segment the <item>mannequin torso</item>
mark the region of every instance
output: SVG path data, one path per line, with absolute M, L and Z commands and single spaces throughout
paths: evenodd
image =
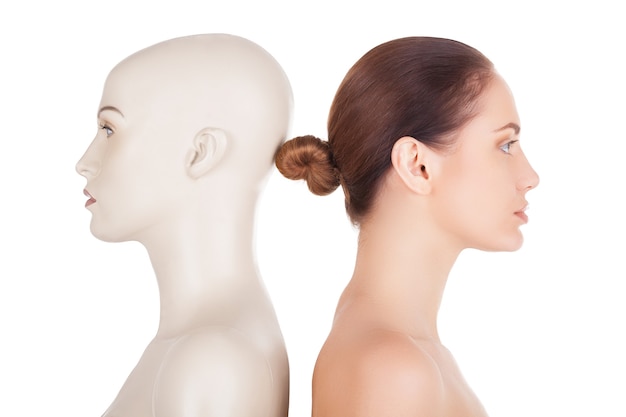
M 274 334 L 263 339 L 248 337 L 246 332 L 233 327 L 212 325 L 190 331 L 180 336 L 169 338 L 155 337 L 146 349 L 139 362 L 128 378 L 117 397 L 105 413 L 106 417 L 142 416 L 153 417 L 184 414 L 185 397 L 194 392 L 202 399 L 193 406 L 203 412 L 198 415 L 258 416 L 275 415 L 280 416 L 287 415 L 288 402 L 283 390 L 288 383 L 288 365 L 283 343 L 279 343 L 280 330 L 276 327 Z M 267 323 L 255 323 L 252 327 L 261 328 L 268 333 Z M 229 398 L 230 394 L 236 390 L 240 398 Z M 224 376 L 229 375 L 228 381 Z

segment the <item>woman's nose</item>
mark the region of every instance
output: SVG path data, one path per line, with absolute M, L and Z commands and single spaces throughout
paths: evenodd
M 524 155 L 523 158 L 523 163 L 522 165 L 523 169 L 523 173 L 520 177 L 518 184 L 518 189 L 527 191 L 537 187 L 540 180 L 538 175 L 536 171 L 534 170 Z

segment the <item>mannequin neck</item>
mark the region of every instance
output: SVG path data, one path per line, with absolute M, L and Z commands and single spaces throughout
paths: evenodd
M 206 198 L 185 205 L 185 209 L 172 218 L 143 234 L 140 241 L 147 249 L 159 286 L 161 315 L 158 334 L 163 337 L 170 337 L 190 329 L 210 324 L 231 323 L 243 305 L 253 305 L 266 299 L 265 292 L 257 270 L 254 252 L 254 218 L 256 195 L 242 193 L 229 196 L 214 196 L 210 201 Z

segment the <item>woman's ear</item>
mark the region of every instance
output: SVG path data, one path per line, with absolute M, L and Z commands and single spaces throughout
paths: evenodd
M 214 167 L 222 158 L 225 153 L 227 146 L 227 135 L 222 129 L 216 128 L 204 128 L 197 133 L 193 139 L 192 146 L 185 161 L 187 174 L 192 178 L 197 179 L 204 175 Z
M 392 149 L 391 158 L 392 166 L 400 179 L 410 190 L 418 194 L 423 195 L 429 194 L 432 188 L 430 172 L 430 155 L 433 151 L 413 137 L 406 136 L 397 140 Z

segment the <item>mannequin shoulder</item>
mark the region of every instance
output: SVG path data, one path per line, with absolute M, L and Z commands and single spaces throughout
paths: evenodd
M 424 415 L 434 416 L 443 415 L 445 407 L 445 390 L 442 376 L 437 362 L 423 349 L 404 336 L 391 334 L 380 334 L 369 337 L 366 343 L 360 343 L 338 353 L 334 360 L 318 362 L 314 383 L 314 389 L 319 395 L 314 400 L 314 416 L 372 417 L 384 415 L 392 415 L 398 417 Z M 334 392 L 326 391 L 329 381 L 337 378 L 341 379 L 341 389 Z M 325 355 L 333 356 L 334 352 L 324 352 Z
M 172 345 L 164 359 L 156 381 L 153 403 L 156 417 L 167 416 L 190 416 L 203 415 L 237 417 L 244 416 L 266 415 L 271 407 L 270 399 L 273 388 L 272 374 L 265 355 L 256 346 L 251 339 L 235 329 L 216 327 L 202 329 L 178 338 Z

